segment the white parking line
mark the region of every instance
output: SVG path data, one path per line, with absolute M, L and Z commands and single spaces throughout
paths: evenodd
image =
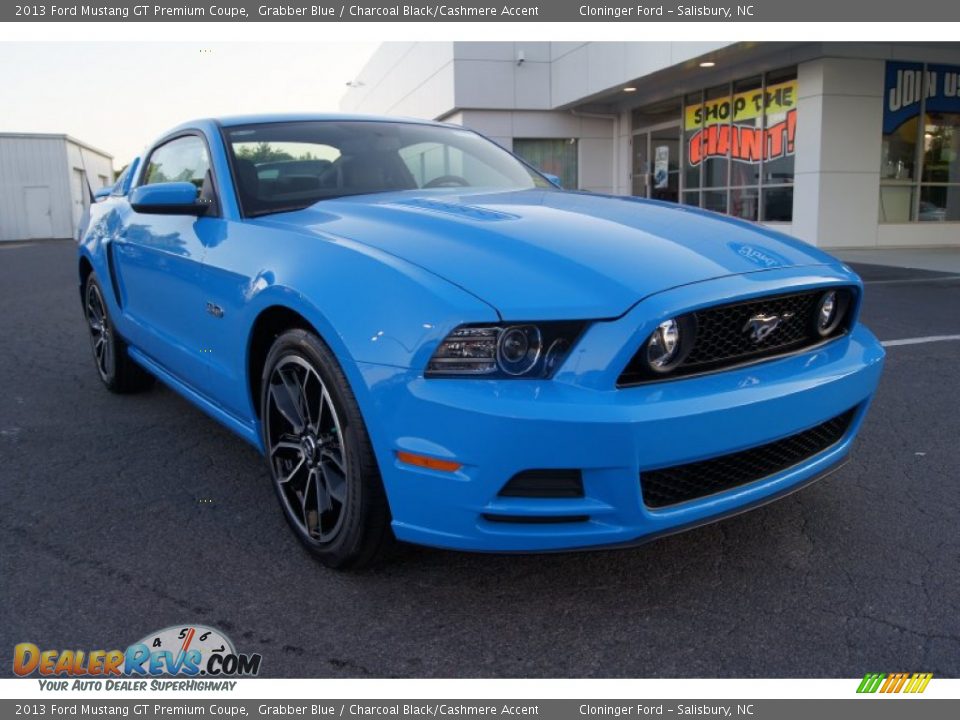
M 903 339 L 881 341 L 881 344 L 885 347 L 889 347 L 947 341 L 960 341 L 960 335 L 943 335 L 939 336 L 931 336 Z
M 909 284 L 922 283 L 928 283 L 960 280 L 960 275 L 953 274 L 951 275 L 942 275 L 935 277 L 922 277 L 876 280 L 871 280 L 863 281 L 865 285 Z

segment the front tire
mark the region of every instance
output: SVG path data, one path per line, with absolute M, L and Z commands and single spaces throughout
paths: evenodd
M 287 520 L 300 542 L 319 560 L 331 568 L 359 568 L 370 564 L 388 547 L 392 539 L 389 511 L 376 459 L 356 400 L 342 371 L 330 350 L 315 334 L 299 329 L 285 332 L 276 339 L 266 359 L 261 380 L 261 410 L 263 442 L 274 486 Z
M 103 290 L 95 273 L 91 272 L 86 279 L 83 296 L 84 300 L 84 313 L 87 321 L 96 368 L 103 384 L 112 392 L 120 394 L 139 392 L 149 389 L 154 384 L 154 378 L 131 359 L 127 353 L 126 343 L 117 333 L 107 307 Z

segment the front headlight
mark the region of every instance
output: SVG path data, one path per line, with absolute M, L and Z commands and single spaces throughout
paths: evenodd
M 662 372 L 673 366 L 673 362 L 677 358 L 680 348 L 680 328 L 678 322 L 674 319 L 670 319 L 659 324 L 657 328 L 646 343 L 648 363 L 656 370 Z
M 847 321 L 848 312 L 851 304 L 851 293 L 845 289 L 835 290 L 830 289 L 823 293 L 818 302 L 815 317 L 815 330 L 818 335 L 823 338 L 833 335 L 842 324 Z
M 544 322 L 507 325 L 462 326 L 455 329 L 442 341 L 433 354 L 426 368 L 425 377 L 450 377 L 479 376 L 485 378 L 547 378 L 552 376 L 582 333 L 585 322 Z

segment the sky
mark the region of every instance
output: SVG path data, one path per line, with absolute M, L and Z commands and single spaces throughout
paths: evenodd
M 193 118 L 224 115 L 279 112 L 336 112 L 348 81 L 354 80 L 379 43 L 174 43 L 158 42 L 0 43 L 0 132 L 66 133 L 113 155 L 115 170 L 120 168 L 165 130 Z

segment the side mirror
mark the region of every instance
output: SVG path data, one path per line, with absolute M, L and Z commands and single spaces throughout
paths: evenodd
M 559 189 L 563 189 L 562 182 L 559 176 L 548 173 L 542 173 L 543 176 L 553 185 Z
M 99 202 L 107 198 L 112 194 L 113 189 L 112 185 L 107 187 L 103 187 L 99 189 L 94 192 L 94 201 Z
M 189 215 L 200 216 L 207 212 L 210 204 L 199 201 L 199 189 L 193 184 L 189 182 L 166 182 L 140 186 L 132 190 L 130 194 L 130 203 L 134 211 L 139 213 L 158 214 Z

